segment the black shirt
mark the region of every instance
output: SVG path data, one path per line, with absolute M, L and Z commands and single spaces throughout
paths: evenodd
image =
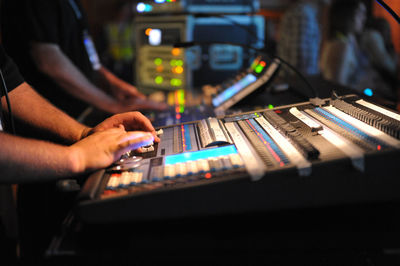
M 0 44 L 0 68 L 2 72 L 7 88 L 8 92 L 12 91 L 13 89 L 17 87 L 25 81 L 19 72 L 19 71 L 17 67 L 14 63 L 7 55 L 4 51 L 3 47 Z M 0 92 L 0 96 L 4 96 L 3 89 Z M 1 81 L 1 86 L 3 86 L 2 82 Z
M 29 53 L 29 45 L 31 41 L 57 44 L 62 51 L 89 80 L 93 81 L 94 77 L 94 71 L 85 48 L 83 41 L 83 32 L 88 29 L 88 24 L 83 9 L 79 0 L 3 0 L 2 9 L 2 24 L 3 44 L 8 54 L 15 60 L 27 82 L 52 103 L 72 116 L 76 117 L 89 105 L 67 93 L 50 78 L 38 71 Z M 71 1 L 75 3 L 78 11 L 73 8 Z
M 12 91 L 13 89 L 17 87 L 24 82 L 24 80 L 20 74 L 17 67 L 16 66 L 12 60 L 8 57 L 4 51 L 3 47 L 0 44 L 0 67 L 7 89 L 8 92 Z M 0 83 L 1 88 L 0 93 L 0 98 L 4 96 L 4 89 L 2 80 L 0 78 Z M 2 118 L 2 107 L 0 102 L 0 118 Z

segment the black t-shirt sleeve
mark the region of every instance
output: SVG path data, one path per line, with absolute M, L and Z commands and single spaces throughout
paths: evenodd
M 62 4 L 61 6 L 59 0 L 24 0 L 25 6 L 24 5 L 26 17 L 25 20 L 27 29 L 28 39 L 31 40 L 46 43 L 58 43 L 62 41 L 59 30 L 60 26 L 60 21 L 62 13 L 60 12 L 60 8 L 62 8 Z
M 12 91 L 13 89 L 17 87 L 24 82 L 24 80 L 15 64 L 7 55 L 4 50 L 2 46 L 0 46 L 0 66 L 7 88 L 8 92 Z M 0 90 L 0 94 L 3 95 L 3 90 Z

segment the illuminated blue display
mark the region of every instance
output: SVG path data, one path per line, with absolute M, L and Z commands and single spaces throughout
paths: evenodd
M 166 0 L 156 0 L 153 2 L 157 3 L 162 4 L 160 3 L 165 3 Z
M 184 135 L 182 136 L 185 140 L 186 148 L 186 150 L 191 150 L 192 148 L 191 143 L 190 132 L 189 125 L 185 124 L 187 125 L 184 125 Z
M 256 76 L 252 74 L 248 74 L 242 79 L 236 83 L 232 86 L 223 91 L 222 93 L 215 97 L 212 101 L 214 107 L 217 107 L 232 97 L 245 88 L 249 85 L 257 80 Z
M 206 159 L 215 157 L 226 156 L 233 154 L 237 154 L 237 151 L 234 145 L 228 145 L 230 146 L 226 146 L 215 148 L 214 148 L 203 150 L 172 155 L 170 155 L 165 158 L 165 165 L 168 165 L 180 163 L 185 163 L 189 161 L 193 161 L 202 159 Z
M 367 87 L 364 91 L 364 94 L 368 96 L 373 96 L 373 92 L 372 89 L 368 88 Z

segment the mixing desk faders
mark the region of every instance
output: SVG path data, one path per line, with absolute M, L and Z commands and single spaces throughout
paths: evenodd
M 160 142 L 143 148 L 138 152 L 131 152 L 125 155 L 111 167 L 93 174 L 86 182 L 79 196 L 77 211 L 81 219 L 90 223 L 132 221 L 267 211 L 278 209 L 388 200 L 400 198 L 392 188 L 400 183 L 397 164 L 400 156 L 400 115 L 392 111 L 361 99 L 353 95 L 324 100 L 325 104 L 316 106 L 308 102 L 266 110 L 261 110 L 223 117 L 212 117 L 198 121 L 164 127 L 158 130 Z

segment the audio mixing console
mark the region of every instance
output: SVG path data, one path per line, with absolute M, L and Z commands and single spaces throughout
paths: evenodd
M 394 112 L 361 99 L 354 95 L 326 99 L 318 106 L 309 102 L 227 116 L 216 117 L 160 128 L 158 132 L 161 142 L 145 148 L 143 153 L 130 152 L 109 168 L 98 172 L 89 177 L 80 194 L 77 210 L 81 219 L 90 223 L 133 221 L 268 211 L 280 209 L 399 199 L 399 193 L 392 188 L 400 184 L 396 166 L 400 156 L 400 115 Z

